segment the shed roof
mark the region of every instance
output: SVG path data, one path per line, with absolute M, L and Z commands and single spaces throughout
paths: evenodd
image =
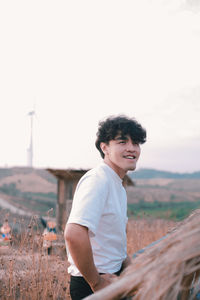
M 48 168 L 47 171 L 48 171 L 56 177 L 61 179 L 65 179 L 69 180 L 78 179 L 82 177 L 88 170 L 86 169 L 54 169 Z
M 48 171 L 52 174 L 59 179 L 72 180 L 76 180 L 81 178 L 89 169 L 56 169 L 48 168 L 47 171 Z M 134 186 L 134 183 L 131 178 L 127 175 L 125 175 L 123 182 L 126 186 Z

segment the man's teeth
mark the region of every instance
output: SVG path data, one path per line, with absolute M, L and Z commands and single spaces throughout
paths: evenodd
M 136 157 L 134 156 L 126 156 L 126 158 L 130 159 L 134 159 Z

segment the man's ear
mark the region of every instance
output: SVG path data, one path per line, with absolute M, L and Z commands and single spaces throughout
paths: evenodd
M 103 142 L 101 142 L 100 145 L 100 147 L 102 151 L 104 154 L 105 156 L 107 153 L 107 144 Z

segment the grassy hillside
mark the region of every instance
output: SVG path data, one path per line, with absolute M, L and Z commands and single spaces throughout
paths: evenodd
M 133 172 L 129 172 L 129 176 L 134 180 L 135 179 L 142 179 L 159 178 L 163 178 L 182 179 L 200 179 L 200 171 L 191 173 L 181 173 L 164 171 L 152 169 L 140 169 L 138 170 Z
M 170 218 L 179 220 L 189 214 L 191 210 L 200 206 L 200 178 L 194 178 L 198 172 L 194 173 L 190 178 L 185 178 L 186 174 L 177 178 L 176 172 L 172 177 L 172 173 L 153 170 L 140 170 L 142 171 L 132 172 L 133 180 L 136 186 L 127 188 L 129 215 L 132 216 L 148 216 Z M 0 168 L 0 198 L 4 199 L 14 206 L 34 214 L 45 215 L 50 208 L 53 208 L 53 215 L 55 215 L 57 194 L 57 181 L 54 176 L 44 169 L 38 169 L 22 167 L 23 168 Z M 144 178 L 146 177 L 153 176 L 150 178 Z
M 0 198 L 4 199 L 15 206 L 26 211 L 41 215 L 45 214 L 52 207 L 55 215 L 56 202 L 57 196 L 57 182 L 56 178 L 47 171 L 43 169 L 38 169 L 28 168 L 22 167 L 24 168 L 7 168 L 9 169 L 1 168 L 0 171 Z
M 166 218 L 176 220 L 180 220 L 188 216 L 191 211 L 197 208 L 200 208 L 200 179 L 183 179 L 161 178 L 153 178 L 149 179 L 138 179 L 134 180 L 135 186 L 128 188 L 127 195 L 128 193 L 128 207 L 130 216 L 146 216 Z
M 128 213 L 129 217 L 139 217 L 146 218 L 150 217 L 154 218 L 169 219 L 176 221 L 180 221 L 187 217 L 190 213 L 196 209 L 200 208 L 200 199 L 199 201 L 193 202 L 156 202 L 158 201 L 148 203 L 146 202 L 141 201 L 138 203 L 129 203 L 128 206 Z
M 44 169 L 40 169 L 25 167 L 14 167 L 12 168 L 0 168 L 0 180 L 4 178 L 12 176 L 21 174 L 22 175 L 35 174 L 49 182 L 53 183 L 54 185 L 56 182 L 56 180 L 54 176 Z
M 174 201 L 172 202 L 193 201 L 197 201 L 200 197 L 200 179 L 187 179 L 189 180 L 181 179 L 171 179 L 155 178 L 153 179 L 140 179 L 134 180 L 135 186 L 128 188 L 128 198 L 130 203 L 135 203 L 140 201 L 151 202 L 157 201 L 162 202 L 167 202 Z

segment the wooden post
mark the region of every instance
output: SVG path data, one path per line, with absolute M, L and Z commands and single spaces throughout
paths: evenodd
M 64 222 L 64 219 L 66 219 L 65 215 L 66 213 L 66 193 L 65 182 L 63 178 L 59 178 L 58 181 L 58 199 L 56 209 L 56 219 L 57 227 L 58 231 L 64 230 L 63 226 Z
M 73 197 L 78 180 L 72 180 L 74 179 L 68 180 L 70 179 L 67 180 L 63 178 L 59 178 L 58 181 L 58 197 L 56 209 L 56 214 L 57 228 L 60 232 L 60 230 L 64 230 L 65 226 L 66 223 L 71 210 L 72 202 Z

